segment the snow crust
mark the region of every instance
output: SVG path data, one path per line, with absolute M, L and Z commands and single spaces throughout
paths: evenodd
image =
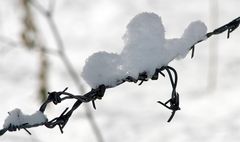
M 127 30 L 123 37 L 124 44 L 124 48 L 120 54 L 109 53 L 105 52 L 99 52 L 92 55 L 88 58 L 82 72 L 82 77 L 92 88 L 96 88 L 100 85 L 104 84 L 105 86 L 112 87 L 117 86 L 120 80 L 129 76 L 133 77 L 137 79 L 140 73 L 146 72 L 150 79 L 156 68 L 160 68 L 175 59 L 180 59 L 185 57 L 189 51 L 192 46 L 199 41 L 206 39 L 205 35 L 207 31 L 207 27 L 203 22 L 199 21 L 195 21 L 189 24 L 189 25 L 185 30 L 181 38 L 169 39 L 165 39 L 165 31 L 164 27 L 162 23 L 161 17 L 154 13 L 143 12 L 137 15 L 131 20 L 127 26 Z
M 41 112 L 40 111 L 36 111 L 35 113 L 31 115 L 27 115 L 23 114 L 21 110 L 17 108 L 15 109 L 10 112 L 9 111 L 9 115 L 5 120 L 3 126 L 3 128 L 7 128 L 11 125 L 10 124 L 15 126 L 19 126 L 24 124 L 31 125 L 38 125 L 43 123 L 47 121 L 47 119 L 45 115 Z

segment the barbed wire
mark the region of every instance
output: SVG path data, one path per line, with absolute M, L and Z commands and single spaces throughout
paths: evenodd
M 77 88 L 81 95 L 82 94 L 86 92 L 84 87 L 82 84 L 81 78 L 79 78 L 78 74 L 73 65 L 70 61 L 69 57 L 66 54 L 64 42 L 56 23 L 53 17 L 55 13 L 55 6 L 56 2 L 55 0 L 51 0 L 49 3 L 49 8 L 47 9 L 42 6 L 39 2 L 38 0 L 28 0 L 29 2 L 32 6 L 34 8 L 45 18 L 49 26 L 52 33 L 58 49 L 57 50 L 58 55 L 66 68 L 73 81 Z M 87 119 L 88 120 L 94 134 L 96 138 L 97 142 L 104 142 L 103 134 L 102 134 L 98 125 L 96 121 L 95 120 L 94 115 L 93 115 L 89 105 L 86 105 L 84 106 Z
M 211 32 L 209 32 L 205 35 L 206 37 L 206 39 L 202 40 L 200 40 L 193 45 L 190 50 L 192 50 L 192 53 L 191 58 L 193 58 L 194 57 L 195 45 L 211 37 L 211 36 L 220 34 L 226 31 L 227 31 L 227 39 L 230 38 L 230 34 L 239 27 L 240 21 L 240 17 L 237 18 L 226 24 L 216 29 Z
M 60 103 L 65 100 L 72 99 L 78 100 L 73 104 L 70 110 L 67 107 L 61 114 L 61 115 L 49 121 L 44 122 L 46 123 L 34 124 L 35 125 L 24 124 L 17 126 L 10 124 L 8 128 L 4 128 L 0 131 L 0 135 L 3 135 L 7 131 L 14 131 L 22 129 L 26 130 L 30 135 L 31 133 L 26 129 L 29 128 L 45 125 L 48 128 L 54 128 L 58 126 L 62 134 L 63 133 L 63 129 L 69 120 L 73 113 L 82 103 L 86 103 L 91 102 L 94 109 L 96 109 L 95 101 L 98 99 L 102 99 L 105 93 L 105 90 L 113 87 L 109 86 L 101 85 L 94 89 L 83 95 L 75 95 L 66 91 L 69 88 L 65 88 L 63 91 L 53 92 L 49 92 L 47 100 L 42 104 L 39 110 L 44 114 L 45 110 L 49 103 L 52 103 L 56 105 Z M 154 80 L 158 80 L 160 74 L 165 77 L 164 71 L 166 71 L 169 77 L 172 87 L 172 91 L 170 99 L 165 102 L 157 101 L 160 104 L 172 111 L 172 112 L 167 122 L 170 122 L 175 115 L 176 111 L 180 110 L 179 103 L 180 105 L 179 99 L 179 95 L 177 91 L 176 92 L 178 78 L 177 71 L 172 67 L 168 66 L 164 66 L 156 69 L 154 75 L 150 78 L 148 78 L 148 74 L 146 72 L 140 73 L 137 79 L 133 77 L 129 76 L 119 81 L 119 83 L 117 86 L 125 82 L 130 82 L 137 83 L 140 81 L 139 86 L 144 82 L 150 80 L 148 79 Z M 190 49 L 192 52 L 191 58 L 193 58 L 195 49 L 195 45 L 211 37 L 211 36 L 220 34 L 227 31 L 227 38 L 229 38 L 231 33 L 239 27 L 240 21 L 240 16 L 230 22 L 206 34 L 206 38 L 197 42 L 193 45 L 192 45 Z

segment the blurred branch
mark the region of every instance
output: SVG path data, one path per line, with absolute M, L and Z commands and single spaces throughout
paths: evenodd
M 47 98 L 46 93 L 48 88 L 47 88 L 48 68 L 48 60 L 43 48 L 40 48 L 40 56 L 39 54 L 40 64 L 39 79 L 40 83 L 39 81 L 40 85 L 39 83 L 40 87 L 39 88 L 39 93 L 41 96 L 42 102 L 46 100 Z
M 38 91 L 38 95 L 41 100 L 42 101 L 46 100 L 47 96 L 47 87 L 48 77 L 47 79 L 48 73 L 48 60 L 47 56 L 46 56 L 43 48 L 41 48 L 45 46 L 41 40 L 41 37 L 38 31 L 38 29 L 35 22 L 34 17 L 30 3 L 29 4 L 28 0 L 21 0 L 22 8 L 24 12 L 22 20 L 23 25 L 23 29 L 21 33 L 21 39 L 24 46 L 25 47 L 29 49 L 37 49 L 39 52 L 39 56 L 38 54 L 39 60 L 39 65 L 38 80 L 39 84 Z
M 21 0 L 21 6 L 24 12 L 22 20 L 23 26 L 23 28 L 21 32 L 21 39 L 26 48 L 32 49 L 38 47 L 36 46 L 42 43 L 39 41 L 39 37 L 36 25 L 34 21 L 34 20 L 31 8 L 29 2 L 28 4 L 28 0 Z
M 50 13 L 54 10 L 45 10 L 37 1 L 33 0 L 28 0 L 32 5 L 34 7 L 45 17 L 48 23 L 53 34 L 53 36 L 56 42 L 57 46 L 58 47 L 57 52 L 59 55 L 59 56 L 63 62 L 65 66 L 76 85 L 80 93 L 84 93 L 85 91 L 85 90 L 82 84 L 78 74 L 75 70 L 73 66 L 68 58 L 68 57 L 65 52 L 65 47 L 61 36 L 54 20 L 53 19 L 52 13 Z M 51 6 L 52 8 L 54 7 L 52 6 Z
M 66 69 L 67 69 L 69 73 L 72 78 L 72 79 L 75 83 L 80 93 L 84 93 L 85 92 L 85 88 L 83 87 L 82 82 L 81 82 L 78 74 L 75 70 L 68 57 L 65 52 L 65 48 L 63 42 L 63 41 L 60 35 L 56 25 L 54 21 L 51 16 L 48 15 L 48 22 L 49 24 L 55 39 L 56 43 L 57 43 L 58 51 L 59 56 L 66 67 Z M 47 16 L 46 14 L 45 16 Z
M 86 91 L 85 90 L 80 79 L 78 74 L 74 68 L 68 57 L 65 52 L 65 47 L 61 36 L 55 22 L 53 18 L 53 11 L 55 2 L 52 2 L 49 6 L 49 8 L 51 9 L 47 10 L 40 4 L 35 0 L 28 0 L 32 5 L 34 7 L 45 17 L 49 25 L 58 48 L 58 54 L 60 58 L 65 66 L 71 77 L 77 87 L 79 92 L 82 94 Z M 103 142 L 104 140 L 99 128 L 98 128 L 97 124 L 94 119 L 93 115 L 88 105 L 85 105 L 86 110 L 86 114 L 89 121 L 96 137 L 99 142 Z

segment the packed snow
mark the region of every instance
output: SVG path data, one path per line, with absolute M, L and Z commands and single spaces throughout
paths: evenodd
M 150 79 L 154 73 L 156 68 L 160 68 L 165 65 L 168 65 L 168 63 L 177 58 L 182 58 L 186 56 L 192 46 L 199 41 L 206 39 L 205 34 L 206 36 L 207 28 L 203 22 L 199 21 L 192 22 L 186 29 L 183 34 L 181 38 L 177 39 L 165 39 L 165 30 L 162 22 L 161 17 L 154 13 L 145 12 L 137 15 L 131 20 L 127 26 L 127 30 L 123 37 L 124 43 L 124 47 L 122 51 L 118 56 L 118 54 L 103 52 L 99 52 L 92 55 L 88 58 L 85 65 L 83 69 L 82 76 L 85 80 L 92 88 L 96 88 L 100 85 L 104 85 L 109 87 L 113 87 L 117 85 L 121 80 L 128 76 L 130 76 L 137 79 L 139 74 L 145 72 Z
M 45 123 L 47 120 L 46 116 L 41 112 L 40 111 L 36 111 L 35 113 L 31 115 L 27 115 L 23 114 L 21 110 L 17 108 L 9 112 L 9 116 L 5 119 L 5 121 L 3 125 L 3 128 L 8 128 L 10 125 L 15 126 L 19 126 L 23 125 L 32 126 L 39 125 Z
M 114 84 L 118 84 L 119 81 L 123 78 L 124 78 L 124 72 L 121 67 L 122 66 L 122 62 L 121 58 L 118 54 L 103 52 L 99 52 L 94 54 L 89 57 L 86 63 L 87 64 L 83 70 L 82 75 L 83 76 L 85 77 L 88 84 L 94 88 L 98 86 L 100 84 L 104 84 L 109 85 Z
M 188 27 L 185 30 L 181 38 L 177 39 L 167 39 L 165 43 L 165 48 L 170 50 L 167 50 L 167 55 L 166 59 L 171 59 L 166 61 L 167 62 L 169 62 L 174 59 L 181 59 L 185 57 L 189 51 L 191 47 L 199 41 L 207 39 L 206 38 L 207 29 L 206 25 L 202 22 L 200 21 L 197 21 L 190 23 Z

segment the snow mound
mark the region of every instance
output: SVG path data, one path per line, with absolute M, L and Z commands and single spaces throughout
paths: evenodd
M 204 40 L 208 37 L 206 37 L 207 29 L 206 25 L 203 22 L 199 21 L 195 21 L 191 23 L 190 23 L 188 27 L 185 30 L 183 34 L 181 39 L 184 44 L 183 44 L 181 48 L 179 47 L 181 49 L 179 53 L 179 57 L 183 58 L 184 57 L 186 56 L 189 50 L 192 46 L 193 45 L 197 42 L 203 40 Z
M 121 58 L 118 54 L 103 52 L 97 52 L 92 55 L 87 59 L 85 67 L 83 69 L 82 76 L 86 81 L 92 88 L 97 88 L 99 85 L 104 84 L 107 86 L 112 87 L 116 85 L 114 84 L 118 84 L 118 80 L 119 81 L 126 76 L 123 75 L 125 75 L 122 69 L 121 70 L 122 62 Z
M 157 15 L 153 13 L 141 13 L 134 17 L 127 26 L 127 30 L 123 38 L 125 45 L 122 52 L 120 56 L 123 58 L 123 69 L 127 72 L 129 76 L 136 78 L 138 77 L 139 73 L 146 72 L 148 76 L 152 76 L 155 71 L 156 67 L 160 64 L 160 56 L 163 51 L 165 39 L 165 32 L 164 27 L 162 23 L 161 18 Z
M 9 115 L 5 120 L 5 121 L 3 125 L 3 128 L 7 128 L 11 125 L 15 126 L 28 125 L 37 125 L 45 123 L 47 120 L 46 116 L 42 113 L 43 112 L 38 111 L 31 115 L 27 115 L 23 114 L 21 110 L 17 108 L 15 109 L 10 112 L 9 111 Z
M 127 26 L 127 30 L 123 37 L 124 45 L 122 52 L 118 56 L 118 54 L 103 52 L 99 52 L 92 55 L 88 58 L 82 72 L 82 77 L 92 88 L 96 88 L 100 85 L 104 85 L 108 87 L 113 87 L 118 85 L 121 81 L 123 79 L 129 76 L 133 77 L 137 79 L 140 73 L 146 72 L 146 73 L 150 79 L 154 73 L 156 68 L 160 68 L 166 65 L 173 60 L 182 58 L 186 56 L 192 46 L 199 41 L 206 39 L 207 26 L 203 22 L 199 21 L 192 22 L 185 30 L 181 38 L 169 39 L 165 39 L 165 32 L 164 27 L 162 23 L 161 17 L 154 13 L 149 13 L 145 12 L 137 15 L 131 20 Z

